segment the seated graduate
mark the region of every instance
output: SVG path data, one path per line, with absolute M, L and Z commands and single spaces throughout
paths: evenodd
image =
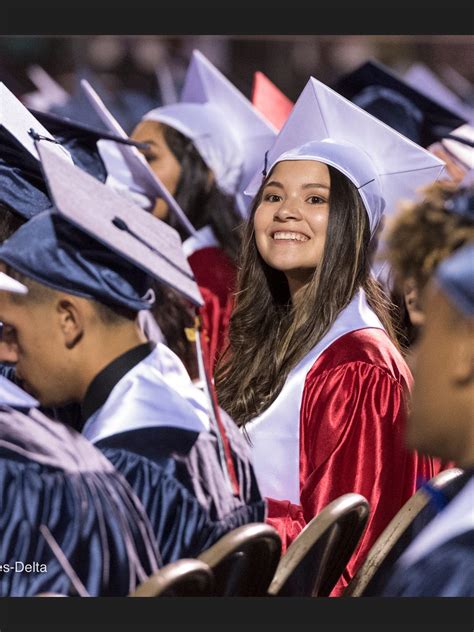
M 453 183 L 443 181 L 435 184 L 424 192 L 424 199 L 419 203 L 406 205 L 394 218 L 388 229 L 384 255 L 390 263 L 394 285 L 394 292 L 404 298 L 399 308 L 406 311 L 411 335 L 406 337 L 402 342 L 406 349 L 406 362 L 411 363 L 411 347 L 421 332 L 425 319 L 425 315 L 421 298 L 425 287 L 440 262 L 470 239 L 474 239 L 474 213 L 467 203 L 463 206 L 459 203 L 453 204 L 453 200 L 459 199 L 456 193 L 458 187 Z M 466 192 L 467 197 L 468 187 L 462 187 Z
M 417 341 L 422 334 L 427 315 L 424 297 L 428 285 L 438 267 L 445 259 L 464 245 L 474 240 L 474 190 L 472 185 L 458 188 L 451 183 L 439 182 L 425 190 L 424 199 L 414 204 L 407 205 L 395 216 L 387 237 L 385 255 L 390 262 L 396 287 L 406 294 L 411 316 L 415 315 L 419 321 Z M 432 498 L 432 502 L 427 504 L 410 524 L 379 568 L 365 590 L 363 596 L 375 596 L 380 595 L 394 565 L 408 546 L 426 525 L 435 517 L 441 506 L 455 496 L 465 484 L 471 474 L 467 471 L 444 486 L 442 495 L 429 487 L 425 488 Z M 416 371 L 417 359 L 417 342 L 409 348 L 407 358 Z M 460 466 L 457 462 L 450 460 L 442 464 L 445 468 Z M 411 291 L 407 293 L 408 285 Z
M 184 372 L 162 370 L 167 358 L 157 344 L 146 342 L 136 322 L 139 310 L 151 308 L 154 298 L 150 289 L 149 275 L 173 287 L 199 306 L 201 299 L 175 230 L 136 208 L 134 204 L 51 151 L 48 143 L 41 141 L 38 146 L 56 212 L 42 212 L 23 225 L 0 248 L 0 257 L 10 273 L 28 287 L 29 295 L 18 297 L 0 296 L 0 319 L 4 324 L 4 337 L 16 353 L 16 372 L 24 387 L 45 406 L 58 406 L 73 402 L 81 402 L 80 432 L 105 454 L 126 477 L 149 514 L 163 562 L 197 554 L 225 532 L 247 522 L 262 521 L 266 507 L 258 491 L 245 442 L 229 418 L 210 405 Z
M 474 377 L 474 241 L 470 241 L 440 264 L 427 288 L 424 298 L 426 321 L 417 349 L 412 407 L 409 419 L 407 439 L 410 446 L 425 453 L 452 460 L 465 469 L 464 486 L 451 498 L 445 498 L 445 505 L 412 542 L 398 561 L 383 591 L 383 596 L 437 597 L 441 596 L 464 597 L 474 596 L 474 514 L 473 510 L 474 488 L 474 426 L 473 419 Z M 471 194 L 471 213 L 474 208 Z
M 429 478 L 438 472 L 432 459 L 407 451 L 403 443 L 407 393 L 412 377 L 394 342 L 387 302 L 371 272 L 371 258 L 383 213 L 391 213 L 400 196 L 412 197 L 417 187 L 436 179 L 444 168 L 439 160 L 313 78 L 307 84 L 266 158 L 263 181 L 259 172 L 247 190 L 255 195 L 252 213 L 246 229 L 235 311 L 231 317 L 229 353 L 217 370 L 216 381 L 220 404 L 249 436 L 258 483 L 269 504 L 269 522 L 278 529 L 286 547 L 327 504 L 346 492 L 357 492 L 366 497 L 372 507 L 367 529 L 334 594 L 339 594 L 363 560 L 371 546 L 406 500 L 416 491 L 419 478 Z
M 41 592 L 55 592 L 67 595 L 94 596 L 125 596 L 162 565 L 156 553 L 156 545 L 149 521 L 141 505 L 126 482 L 106 458 L 78 433 L 64 425 L 49 419 L 36 410 L 37 401 L 6 378 L 0 378 L 0 596 L 32 596 Z M 26 287 L 4 275 L 0 275 L 0 292 L 26 293 Z

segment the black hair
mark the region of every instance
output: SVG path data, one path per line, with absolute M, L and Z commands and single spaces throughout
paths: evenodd
M 240 225 L 242 221 L 236 208 L 233 196 L 225 193 L 219 188 L 215 181 L 211 181 L 209 177 L 209 169 L 201 157 L 191 140 L 173 128 L 164 125 L 164 136 L 168 146 L 180 164 L 181 172 L 174 197 L 193 225 L 198 230 L 207 225 L 211 226 L 222 248 L 233 261 L 237 260 L 240 247 Z M 187 237 L 177 220 L 172 215 L 168 222 L 180 232 L 182 239 Z

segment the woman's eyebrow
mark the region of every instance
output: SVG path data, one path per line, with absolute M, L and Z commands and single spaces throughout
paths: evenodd
M 320 183 L 310 183 L 303 185 L 302 189 L 317 188 L 323 188 L 329 190 L 330 188 L 330 187 L 324 184 Z
M 274 186 L 282 189 L 284 188 L 282 184 L 280 182 L 276 181 L 271 181 L 267 183 L 264 188 L 266 188 L 270 186 Z

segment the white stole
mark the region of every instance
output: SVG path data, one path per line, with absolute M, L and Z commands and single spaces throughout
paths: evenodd
M 306 356 L 291 370 L 279 395 L 263 413 L 247 424 L 246 429 L 252 443 L 252 461 L 260 490 L 263 496 L 279 500 L 287 500 L 294 504 L 300 504 L 300 411 L 306 376 L 316 361 L 325 350 L 340 337 L 350 332 L 365 328 L 384 328 L 368 304 L 363 290 L 359 290 L 346 308 L 340 312 L 332 327 Z
M 154 350 L 120 379 L 111 391 L 105 403 L 87 421 L 81 433 L 93 443 L 122 432 L 144 428 L 169 426 L 197 432 L 209 430 L 210 424 L 207 402 L 202 392 L 193 385 L 184 367 L 174 353 L 162 344 L 158 344 Z
M 219 241 L 217 239 L 211 226 L 207 225 L 197 231 L 196 234 L 186 239 L 182 245 L 183 250 L 187 258 L 199 250 L 209 247 L 220 247 Z

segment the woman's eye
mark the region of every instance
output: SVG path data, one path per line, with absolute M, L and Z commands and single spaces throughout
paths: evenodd
M 279 195 L 275 194 L 267 194 L 265 197 L 265 201 L 272 202 L 276 202 L 280 201 L 281 197 Z
M 313 196 L 315 195 L 311 196 L 310 196 L 307 201 L 311 204 L 322 204 L 326 203 L 326 200 L 319 196 Z
M 151 152 L 147 151 L 148 152 L 143 152 L 143 154 L 148 163 L 154 162 L 158 157 L 157 155 Z

